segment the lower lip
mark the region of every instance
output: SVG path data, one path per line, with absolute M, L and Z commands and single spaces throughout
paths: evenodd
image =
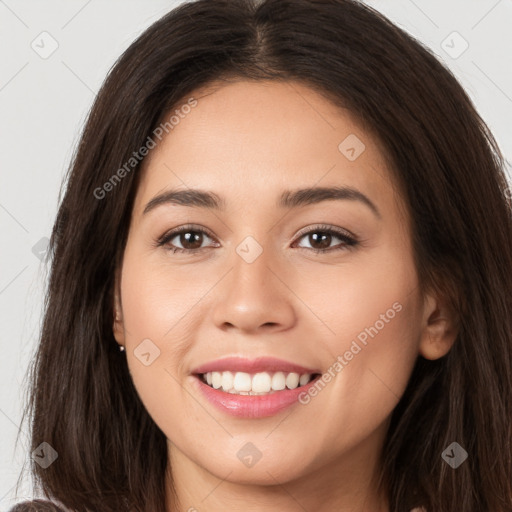
M 267 395 L 238 395 L 225 392 L 213 388 L 205 383 L 197 376 L 193 376 L 200 390 L 209 402 L 224 412 L 236 417 L 247 418 L 260 418 L 272 416 L 295 404 L 299 403 L 298 398 L 303 392 L 307 393 L 310 387 L 312 387 L 321 376 L 321 374 L 307 384 L 294 389 L 287 389 Z

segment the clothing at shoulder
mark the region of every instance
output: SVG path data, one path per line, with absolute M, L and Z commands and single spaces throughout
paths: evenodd
M 425 508 L 423 507 L 417 507 L 413 509 L 409 512 L 427 512 Z
M 30 501 L 25 501 L 15 505 L 15 506 L 7 512 L 66 512 L 64 509 L 49 501 L 37 499 Z

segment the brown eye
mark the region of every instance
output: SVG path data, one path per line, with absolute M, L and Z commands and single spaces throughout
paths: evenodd
M 325 233 L 319 232 L 315 232 L 308 235 L 308 240 L 314 249 L 327 249 L 330 245 L 333 238 L 331 234 Z
M 307 247 L 299 246 L 300 248 L 309 249 L 317 253 L 325 253 L 337 250 L 341 250 L 356 246 L 358 242 L 355 237 L 348 234 L 347 232 L 329 227 L 318 226 L 302 234 L 299 239 L 307 238 L 308 241 L 311 247 Z M 342 241 L 335 246 L 331 247 L 334 238 Z
M 325 253 L 338 250 L 345 250 L 358 244 L 357 240 L 354 236 L 343 230 L 334 228 L 327 226 L 317 226 L 299 236 L 299 239 L 307 239 L 311 247 L 298 246 L 299 248 L 308 249 L 316 253 Z M 164 246 L 174 253 L 178 252 L 183 253 L 195 253 L 207 248 L 202 246 L 206 238 L 214 240 L 203 228 L 184 226 L 163 235 L 157 242 L 155 246 Z M 331 245 L 335 239 L 342 241 L 336 245 L 331 247 Z
M 191 253 L 199 251 L 206 247 L 202 247 L 205 238 L 211 238 L 205 230 L 193 227 L 184 226 L 184 227 L 172 231 L 162 236 L 157 242 L 156 246 L 165 246 L 174 253 L 177 252 L 189 252 Z
M 178 235 L 179 241 L 184 249 L 194 250 L 200 248 L 202 244 L 203 236 L 202 232 L 190 231 L 186 231 Z

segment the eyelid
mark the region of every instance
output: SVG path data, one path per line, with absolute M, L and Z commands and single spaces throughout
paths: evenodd
M 344 235 L 349 238 L 356 240 L 358 240 L 358 238 L 355 234 L 344 228 L 334 226 L 325 224 L 314 224 L 301 229 L 295 236 L 294 238 L 299 238 L 305 235 L 315 231 L 323 232 L 324 231 L 331 231 L 336 233 L 340 235 Z
M 209 237 L 213 239 L 216 238 L 211 231 L 204 227 L 199 225 L 191 224 L 186 224 L 167 231 L 156 240 L 155 245 L 159 246 L 165 244 L 170 239 L 175 238 L 173 237 L 180 234 L 183 232 L 190 231 L 203 232 Z

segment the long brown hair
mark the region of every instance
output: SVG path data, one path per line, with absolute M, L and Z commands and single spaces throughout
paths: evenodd
M 97 95 L 72 162 L 51 237 L 49 252 L 51 269 L 40 341 L 30 372 L 30 399 L 24 414 L 31 419 L 32 451 L 45 441 L 58 453 L 58 459 L 46 469 L 32 461 L 32 476 L 47 497 L 74 511 L 165 511 L 165 472 L 168 464 L 166 438 L 147 413 L 133 385 L 123 353 L 119 353 L 112 331 L 114 276 L 124 250 L 139 176 L 140 162 L 110 187 L 103 187 L 152 134 L 163 116 L 200 87 L 224 78 L 297 81 L 314 88 L 336 104 L 348 108 L 381 143 L 412 222 L 414 255 L 422 291 L 435 290 L 448 299 L 460 318 L 459 336 L 448 355 L 433 362 L 419 356 L 407 389 L 393 412 L 382 456 L 382 483 L 386 488 L 392 512 L 407 512 L 415 506 L 425 506 L 429 512 L 512 512 L 512 209 L 502 156 L 494 138 L 456 78 L 423 45 L 368 6 L 353 0 L 201 0 L 180 5 L 147 29 L 120 57 Z M 454 470 L 440 456 L 455 441 L 469 453 L 466 461 Z

